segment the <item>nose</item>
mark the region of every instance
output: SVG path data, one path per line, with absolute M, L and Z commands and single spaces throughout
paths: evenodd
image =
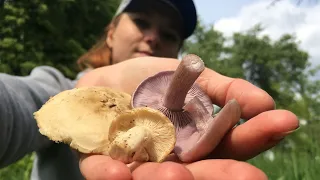
M 159 41 L 159 33 L 157 29 L 153 28 L 151 30 L 151 28 L 147 30 L 144 33 L 144 40 L 153 48 L 154 48 L 158 45 Z

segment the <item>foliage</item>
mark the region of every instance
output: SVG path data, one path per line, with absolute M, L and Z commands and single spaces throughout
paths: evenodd
M 301 122 L 301 127 L 274 148 L 248 161 L 263 170 L 271 180 L 299 180 L 303 179 L 308 180 L 316 179 L 320 174 L 317 169 L 320 163 L 320 145 L 318 132 L 320 131 L 320 115 L 316 112 L 320 112 L 320 81 L 314 78 L 315 73 L 319 71 L 319 67 L 311 67 L 310 65 L 308 53 L 300 49 L 299 44 L 294 35 L 290 34 L 286 34 L 275 40 L 271 40 L 269 36 L 263 35 L 263 28 L 259 24 L 251 28 L 246 32 L 238 33 L 234 33 L 232 37 L 225 37 L 213 28 L 204 26 L 199 21 L 199 25 L 194 36 L 184 45 L 184 53 L 194 53 L 202 57 L 207 67 L 227 76 L 245 79 L 260 87 L 270 94 L 276 101 L 277 108 L 282 108 L 290 110 L 298 116 Z
M 28 75 L 33 68 L 40 65 L 49 65 L 57 68 L 63 72 L 67 77 L 74 78 L 78 70 L 76 63 L 77 58 L 93 45 L 103 32 L 104 28 L 111 19 L 118 5 L 118 0 L 110 0 L 106 1 L 96 0 L 54 0 L 21 0 L 17 1 L 13 0 L 0 1 L 0 72 L 15 75 Z M 0 179 L 11 180 L 25 180 L 29 179 L 31 171 L 33 158 L 33 154 L 29 154 L 19 161 L 7 167 L 0 170 Z
M 17 162 L 5 168 L 1 169 L 0 174 L 0 179 L 7 180 L 29 180 L 30 178 L 33 162 L 34 158 L 34 154 L 29 154 Z
M 112 0 L 107 1 L 93 0 L 89 1 L 85 0 L 60 0 L 56 1 L 46 0 L 23 0 L 15 1 L 11 0 L 5 2 L 0 12 L 0 72 L 3 72 L 16 75 L 26 75 L 30 73 L 31 69 L 39 65 L 51 65 L 61 70 L 67 77 L 74 77 L 78 70 L 75 63 L 76 59 L 88 49 L 96 40 L 98 36 L 102 34 L 104 28 L 112 17 L 117 6 L 118 0 Z
M 256 85 L 268 92 L 276 101 L 279 108 L 288 106 L 289 104 L 294 103 L 297 93 L 301 93 L 306 95 L 306 92 L 301 92 L 311 87 L 313 83 L 306 81 L 312 76 L 306 69 L 310 67 L 309 58 L 308 54 L 300 49 L 296 38 L 292 35 L 286 34 L 273 42 L 267 35 L 262 35 L 263 29 L 260 25 L 254 27 L 243 33 L 234 33 L 233 37 L 226 38 L 219 32 L 212 29 L 206 29 L 200 24 L 194 36 L 189 42 L 185 44 L 184 51 L 200 55 L 205 61 L 206 66 L 222 74 L 233 77 L 246 79 Z

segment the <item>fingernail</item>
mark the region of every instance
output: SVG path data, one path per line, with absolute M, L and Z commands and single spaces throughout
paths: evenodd
M 235 103 L 237 103 L 237 100 L 234 98 L 230 100 L 226 103 L 228 104 Z
M 295 129 L 290 131 L 284 132 L 273 137 L 272 139 L 276 141 L 284 139 L 285 137 L 293 133 L 293 132 L 297 132 L 295 131 L 299 130 L 300 127 L 299 127 Z

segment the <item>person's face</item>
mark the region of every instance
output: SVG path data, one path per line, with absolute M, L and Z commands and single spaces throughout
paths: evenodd
M 128 59 L 133 58 L 144 56 L 152 56 L 163 57 L 176 58 L 178 54 L 182 42 L 181 33 L 181 29 L 180 21 L 175 18 L 174 19 L 174 15 L 169 13 L 164 16 L 154 12 L 152 13 L 137 13 L 131 12 L 122 14 L 118 23 L 117 26 L 111 28 L 109 32 L 108 31 L 107 42 L 108 46 L 112 49 L 112 57 L 113 63 L 117 63 Z

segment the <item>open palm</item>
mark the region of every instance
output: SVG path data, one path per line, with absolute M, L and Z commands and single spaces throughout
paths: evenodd
M 230 128 L 213 152 L 209 154 L 205 160 L 201 160 L 188 164 L 168 161 L 161 163 L 145 163 L 133 170 L 129 168 L 124 164 L 118 161 L 113 160 L 107 156 L 93 155 L 83 158 L 80 164 L 81 173 L 88 179 L 133 179 L 165 179 L 266 179 L 265 175 L 258 169 L 240 160 L 247 160 L 272 147 L 278 143 L 290 132 L 294 130 L 298 127 L 298 121 L 296 116 L 292 113 L 286 110 L 275 110 L 275 105 L 273 99 L 264 91 L 256 87 L 245 80 L 226 77 L 215 72 L 207 68 L 196 81 L 209 96 L 213 103 L 221 107 L 225 106 L 229 100 L 236 99 L 241 108 L 242 118 L 249 120 L 245 123 L 240 125 L 235 128 L 229 127 Z M 170 70 L 175 70 L 180 62 L 175 59 L 148 57 L 143 57 L 125 61 L 121 63 L 96 69 L 88 73 L 79 80 L 77 87 L 90 86 L 104 86 L 116 89 L 132 94 L 138 84 L 146 78 L 161 71 Z

